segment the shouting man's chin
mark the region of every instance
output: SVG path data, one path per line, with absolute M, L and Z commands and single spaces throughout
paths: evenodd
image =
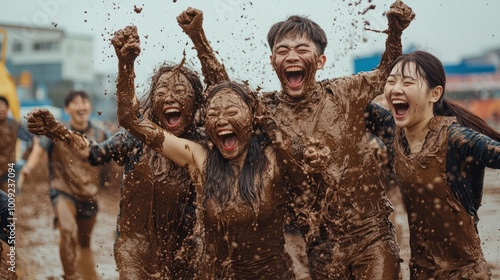
M 298 89 L 292 89 L 288 87 L 284 89 L 288 95 L 292 98 L 296 99 L 300 99 L 300 98 L 304 97 L 304 92 L 302 88 Z

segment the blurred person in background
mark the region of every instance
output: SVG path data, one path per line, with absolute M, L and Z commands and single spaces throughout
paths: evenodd
M 71 91 L 65 96 L 64 109 L 69 116 L 69 122 L 48 131 L 44 131 L 37 125 L 40 121 L 32 112 L 28 116 L 28 130 L 34 134 L 47 136 L 40 139 L 40 147 L 35 146 L 30 155 L 23 170 L 23 174 L 29 178 L 32 169 L 37 167 L 40 159 L 44 153 L 48 153 L 49 165 L 49 193 L 55 212 L 55 225 L 59 228 L 60 234 L 59 250 L 65 279 L 97 279 L 97 275 L 90 245 L 91 235 L 95 224 L 98 207 L 96 197 L 102 184 L 101 169 L 91 165 L 89 161 L 81 158 L 73 152 L 64 141 L 65 137 L 72 131 L 84 135 L 89 139 L 100 142 L 108 138 L 108 132 L 99 127 L 89 119 L 92 109 L 91 101 L 86 91 Z
M 19 173 L 15 172 L 14 177 L 10 178 L 8 171 L 9 167 L 15 170 L 20 170 L 16 166 L 16 157 L 17 147 L 16 149 L 17 139 L 20 139 L 34 145 L 37 145 L 38 141 L 37 137 L 33 137 L 21 123 L 14 119 L 8 116 L 9 106 L 8 100 L 4 97 L 0 95 L 0 140 L 1 138 L 0 144 L 0 189 L 8 194 L 8 188 L 9 178 L 11 179 L 10 183 L 16 182 Z M 15 188 L 11 189 L 15 191 Z

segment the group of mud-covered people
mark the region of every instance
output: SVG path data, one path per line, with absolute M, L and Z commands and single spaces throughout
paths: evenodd
M 65 126 L 44 109 L 35 110 L 28 115 L 28 128 L 31 133 L 49 137 L 39 145 L 51 153 L 51 172 L 50 193 L 61 234 L 60 252 L 66 279 L 80 279 L 89 269 L 89 239 L 97 214 L 95 168 L 113 160 L 124 165 L 115 249 L 115 258 L 121 279 L 295 279 L 292 259 L 285 249 L 284 229 L 291 226 L 299 229 L 305 243 L 309 276 L 313 279 L 401 279 L 401 259 L 390 214 L 393 208 L 386 194 L 387 186 L 379 171 L 380 164 L 369 145 L 369 132 L 385 144 L 394 185 L 400 189 L 409 222 L 411 257 L 409 265 L 411 279 L 487 279 L 491 277 L 481 249 L 477 226 L 485 167 L 500 168 L 500 135 L 474 115 L 444 99 L 446 79 L 442 63 L 430 53 L 419 51 L 402 55 L 401 36 L 415 16 L 411 8 L 397 0 L 387 13 L 388 23 L 386 49 L 376 70 L 338 78 L 316 81 L 316 71 L 325 67 L 327 38 L 321 27 L 306 17 L 292 16 L 271 26 L 267 37 L 271 53 L 271 64 L 281 84 L 281 91 L 259 93 L 243 83 L 231 81 L 224 67 L 217 59 L 203 31 L 201 11 L 189 8 L 176 18 L 179 24 L 192 41 L 201 63 L 205 86 L 196 73 L 183 65 L 164 64 L 154 71 L 149 91 L 140 102 L 136 99 L 134 63 L 141 50 L 138 31 L 133 25 L 117 31 L 111 41 L 118 59 L 116 90 L 119 123 L 124 129 L 109 138 L 88 121 L 89 101 L 83 92 L 75 92 L 67 100 L 66 109 L 77 106 L 71 120 L 82 120 Z M 387 109 L 371 101 L 382 92 L 386 96 Z M 34 168 L 34 161 L 28 160 L 27 169 Z

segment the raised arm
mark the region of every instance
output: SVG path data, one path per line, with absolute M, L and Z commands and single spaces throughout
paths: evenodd
M 82 159 L 88 159 L 90 149 L 89 146 L 90 142 L 85 135 L 75 131 L 71 131 L 59 122 L 55 120 L 54 116 L 46 109 L 35 109 L 28 114 L 27 119 L 27 127 L 29 132 L 38 135 L 44 135 L 54 141 L 61 141 Z
M 90 153 L 88 159 L 92 165 L 103 165 L 108 163 L 113 160 L 120 165 L 125 165 L 125 172 L 134 169 L 134 164 L 136 164 L 142 151 L 142 143 L 125 130 L 121 130 L 112 136 L 104 141 L 99 143 L 94 141 L 90 141 Z
M 402 54 L 402 48 L 401 37 L 404 30 L 409 26 L 415 15 L 411 8 L 399 0 L 397 0 L 390 6 L 390 10 L 387 12 L 386 16 L 388 20 L 388 29 L 383 32 L 389 35 L 386 40 L 384 53 L 382 55 L 378 69 L 382 71 L 386 77 L 389 75 L 391 66 L 395 59 Z
M 197 55 L 201 63 L 202 70 L 204 77 L 204 81 L 207 87 L 217 84 L 223 81 L 229 81 L 229 77 L 223 64 L 219 62 L 207 38 L 206 38 L 202 24 L 203 22 L 203 14 L 201 10 L 190 8 L 188 8 L 180 14 L 177 18 L 178 23 L 185 33 L 189 36 L 193 43 L 197 52 Z
M 118 75 L 116 85 L 117 107 L 119 124 L 126 129 L 139 140 L 173 161 L 180 166 L 187 167 L 189 171 L 193 172 L 197 170 L 201 170 L 206 153 L 202 146 L 192 141 L 177 137 L 157 125 L 139 114 L 139 102 L 136 97 L 135 92 L 134 77 L 135 79 L 134 64 L 135 60 L 141 51 L 139 35 L 135 26 L 129 26 L 116 32 L 111 42 L 115 49 L 118 60 Z

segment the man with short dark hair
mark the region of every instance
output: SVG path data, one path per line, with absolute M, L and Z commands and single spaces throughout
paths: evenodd
M 36 162 L 42 155 L 44 151 L 48 153 L 50 174 L 49 193 L 55 212 L 55 221 L 60 231 L 60 255 L 66 279 L 97 279 L 95 266 L 90 248 L 90 237 L 95 224 L 98 207 L 96 197 L 101 183 L 100 168 L 93 166 L 86 160 L 79 157 L 62 141 L 53 141 L 49 138 L 43 137 L 40 142 L 41 149 L 34 149 L 25 167 L 29 170 L 36 166 Z M 71 130 L 83 134 L 90 139 L 100 142 L 108 138 L 107 132 L 93 124 L 89 119 L 92 107 L 90 99 L 85 91 L 71 91 L 65 98 L 65 112 L 71 117 L 68 123 L 58 129 Z

